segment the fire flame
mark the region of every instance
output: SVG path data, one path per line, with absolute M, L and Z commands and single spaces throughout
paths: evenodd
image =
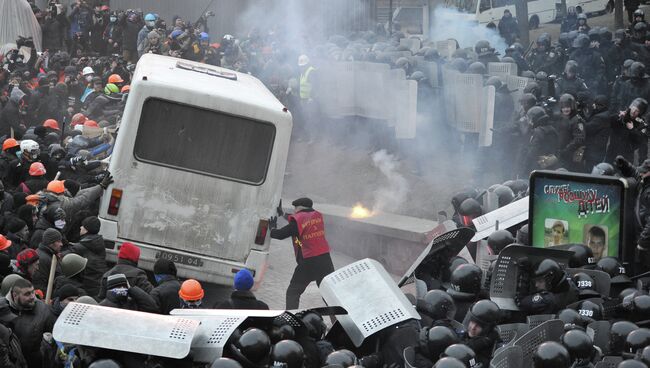
M 358 203 L 352 208 L 352 210 L 349 217 L 357 219 L 367 218 L 373 216 L 374 214 L 373 212 L 366 208 L 365 208 L 362 204 Z

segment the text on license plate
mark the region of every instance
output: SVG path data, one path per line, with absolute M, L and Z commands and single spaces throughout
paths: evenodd
M 188 256 L 180 254 L 163 251 L 156 252 L 156 259 L 161 258 L 177 263 L 192 266 L 199 267 L 203 267 L 203 262 L 199 257 Z

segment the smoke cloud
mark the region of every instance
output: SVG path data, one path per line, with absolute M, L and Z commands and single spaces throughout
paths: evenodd
M 440 6 L 434 10 L 431 25 L 431 39 L 436 40 L 454 39 L 457 40 L 461 48 L 472 47 L 480 40 L 486 40 L 490 42 L 490 45 L 503 55 L 507 46 L 503 38 L 499 35 L 498 31 L 488 28 L 484 25 L 480 25 L 469 17 L 467 13 L 463 13 L 457 10 Z
M 372 161 L 374 166 L 382 173 L 385 178 L 386 182 L 385 186 L 379 187 L 374 193 L 374 199 L 373 212 L 397 212 L 400 207 L 404 204 L 408 193 L 409 185 L 405 177 L 398 171 L 399 167 L 399 163 L 395 156 L 387 153 L 386 150 L 381 150 L 372 154 Z

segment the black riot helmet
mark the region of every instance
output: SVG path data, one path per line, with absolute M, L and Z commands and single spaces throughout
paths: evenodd
M 628 359 L 618 363 L 615 368 L 648 368 L 646 364 L 641 361 L 633 359 Z
M 582 20 L 583 21 L 582 25 L 586 24 L 587 20 L 587 17 L 585 13 L 581 13 L 577 15 L 578 24 L 580 25 Z
M 565 325 L 575 325 L 577 326 L 586 327 L 588 321 L 581 316 L 576 310 L 566 308 L 558 312 L 557 319 L 563 321 Z
M 581 244 L 573 244 L 568 247 L 569 251 L 573 252 L 569 260 L 569 268 L 578 268 L 592 264 L 595 262 L 592 249 L 585 245 Z
M 591 42 L 600 42 L 600 29 L 598 28 L 593 28 L 589 30 L 587 34 Z
M 483 299 L 476 302 L 472 305 L 468 313 L 469 313 L 470 321 L 473 321 L 483 328 L 486 335 L 488 332 L 498 324 L 501 318 L 501 311 L 497 304 L 492 301 L 487 299 Z
M 577 305 L 576 309 L 580 315 L 590 323 L 594 321 L 602 320 L 604 313 L 604 309 L 601 305 L 590 300 L 584 300 Z
M 100 359 L 91 363 L 88 367 L 91 368 L 121 368 L 121 365 L 114 360 L 112 359 Z
M 638 22 L 640 23 L 636 23 L 633 28 L 634 34 L 639 37 L 645 36 L 646 30 L 647 32 L 647 24 L 644 22 Z
M 627 277 L 625 269 L 616 258 L 612 257 L 602 257 L 597 263 L 595 269 L 608 273 L 610 275 L 612 283 L 629 283 L 630 281 L 629 277 Z
M 526 180 L 521 179 L 517 179 L 515 180 L 509 180 L 503 183 L 503 185 L 508 187 L 512 190 L 515 195 L 516 196 L 520 196 L 523 194 L 525 194 L 528 189 L 528 181 Z
M 450 345 L 456 344 L 460 341 L 455 331 L 448 327 L 444 326 L 433 326 L 426 333 L 426 343 L 428 351 L 432 360 L 437 359 Z
M 450 347 L 446 348 L 441 357 L 452 357 L 457 359 L 464 363 L 467 368 L 472 368 L 477 365 L 475 352 L 468 346 L 464 344 L 459 343 L 448 346 Z
M 573 40 L 572 47 L 580 49 L 584 49 L 588 48 L 590 44 L 590 40 L 588 35 L 582 34 L 580 34 Z
M 571 94 L 565 93 L 560 96 L 559 103 L 560 108 L 564 108 L 566 107 L 571 108 L 572 112 L 576 110 L 576 102 L 575 98 Z
M 465 226 L 472 226 L 472 220 L 482 215 L 483 211 L 481 205 L 476 199 L 472 198 L 468 198 L 463 201 L 460 206 L 458 212 L 461 217 L 462 224 Z
M 581 361 L 590 360 L 594 352 L 593 343 L 592 338 L 583 331 L 575 329 L 562 334 L 561 342 L 568 351 L 572 361 Z
M 425 295 L 423 299 L 425 308 L 424 313 L 434 320 L 450 319 L 451 321 L 454 317 L 456 312 L 456 307 L 453 298 L 448 293 L 441 290 L 430 290 Z
M 467 61 L 461 58 L 455 58 L 448 64 L 451 69 L 464 73 L 467 69 L 468 66 Z
M 577 77 L 578 69 L 578 64 L 575 60 L 570 60 L 566 62 L 564 70 L 564 76 L 568 79 L 574 79 Z
M 625 357 L 625 354 L 636 355 L 638 351 L 650 345 L 650 329 L 646 328 L 639 328 L 629 333 L 626 338 L 623 352 Z
M 573 275 L 572 279 L 574 283 L 577 287 L 581 298 L 598 297 L 602 296 L 595 290 L 595 282 L 593 278 L 584 272 L 580 272 Z
M 341 350 L 337 350 L 329 354 L 326 359 L 326 365 L 338 365 L 344 368 L 347 368 L 356 364 L 356 357 L 348 351 Z
M 520 99 L 520 105 L 521 103 L 523 109 L 527 112 L 529 110 L 537 104 L 537 99 L 533 94 L 529 93 L 524 93 Z
M 533 355 L 533 368 L 569 368 L 571 363 L 570 355 L 567 349 L 559 343 L 551 341 L 547 341 L 539 345 Z
M 593 175 L 614 176 L 616 173 L 616 171 L 612 165 L 606 162 L 601 162 L 593 167 L 591 174 Z
M 601 42 L 608 42 L 608 43 L 612 41 L 612 32 L 606 27 L 601 27 L 599 30 L 599 35 Z
M 646 69 L 644 64 L 640 62 L 636 61 L 631 64 L 629 71 L 629 75 L 631 78 L 640 79 L 646 77 Z
M 302 368 L 304 360 L 304 353 L 300 344 L 292 340 L 282 340 L 274 345 L 271 350 L 270 359 L 270 366 L 280 366 L 284 368 Z
M 640 358 L 643 363 L 647 365 L 650 365 L 650 346 L 647 346 L 642 350 L 640 354 Z
M 544 119 L 548 118 L 546 112 L 542 107 L 538 106 L 533 106 L 528 110 L 526 114 L 531 124 L 536 125 Z
M 528 224 L 524 224 L 521 228 L 517 230 L 516 237 L 517 242 L 518 244 L 529 245 L 529 229 Z
M 613 323 L 610 329 L 609 348 L 610 354 L 617 355 L 623 352 L 625 346 L 625 342 L 629 334 L 634 331 L 640 328 L 637 325 L 629 321 L 619 321 Z
M 498 230 L 489 235 L 487 240 L 488 246 L 493 250 L 494 254 L 498 254 L 507 246 L 516 242 L 514 237 L 509 231 L 505 230 Z
M 433 367 L 434 368 L 466 368 L 466 365 L 461 361 L 455 358 L 451 357 L 445 357 L 438 360 Z
M 210 368 L 242 368 L 241 364 L 235 360 L 228 358 L 222 357 L 217 359 L 211 364 Z
M 481 289 L 482 273 L 481 269 L 475 264 L 462 264 L 452 272 L 450 280 L 450 286 L 447 292 L 456 300 L 472 300 L 476 298 L 480 292 Z
M 312 311 L 307 311 L 301 318 L 302 322 L 304 323 L 307 328 L 309 336 L 316 340 L 320 340 L 324 337 L 326 330 L 326 325 L 321 315 L 316 312 Z
M 642 9 L 638 9 L 634 11 L 633 16 L 634 16 L 634 20 L 638 22 L 639 21 L 644 21 L 644 12 Z M 641 19 L 636 19 L 639 18 Z
M 645 320 L 650 319 L 650 295 L 638 295 L 633 298 L 632 302 L 634 309 L 635 317 L 641 320 Z
M 543 278 L 546 284 L 546 289 L 550 291 L 557 287 L 564 278 L 564 273 L 559 264 L 555 261 L 547 258 L 540 262 L 537 266 L 534 272 L 534 278 Z
M 523 91 L 525 93 L 530 93 L 534 95 L 538 100 L 541 98 L 542 90 L 538 83 L 533 81 L 528 83 L 525 87 Z
M 271 341 L 267 334 L 263 330 L 256 328 L 250 328 L 244 331 L 237 341 L 236 346 L 244 357 L 251 362 L 256 364 L 261 362 L 268 356 L 271 346 Z
M 295 330 L 293 327 L 287 324 L 283 324 L 278 326 L 274 325 L 270 327 L 269 334 L 272 343 L 276 343 L 282 340 L 290 340 L 294 339 L 296 335 Z
M 547 50 L 550 48 L 551 44 L 551 38 L 550 34 L 545 32 L 539 35 L 536 41 L 537 48 L 544 48 L 542 49 Z
M 494 49 L 492 48 L 491 47 L 489 41 L 485 40 L 479 40 L 475 45 L 475 51 L 478 55 L 479 56 L 485 56 L 490 55 L 494 53 Z
M 627 34 L 625 29 L 616 29 L 614 33 L 614 40 L 620 42 L 618 43 L 622 43 L 626 41 L 627 39 Z
M 510 188 L 504 185 L 499 185 L 494 189 L 494 193 L 498 196 L 498 204 L 499 208 L 511 203 L 514 199 L 515 195 L 514 191 Z
M 487 74 L 487 70 L 484 64 L 480 62 L 474 62 L 468 66 L 467 73 L 470 74 L 478 74 L 483 75 Z
M 544 71 L 540 71 L 536 73 L 535 77 L 535 81 L 545 83 L 543 82 L 548 82 L 548 74 Z
M 459 267 L 460 265 L 469 263 L 466 259 L 460 256 L 454 256 L 451 261 L 450 263 L 449 270 L 449 274 L 451 275 L 455 269 Z

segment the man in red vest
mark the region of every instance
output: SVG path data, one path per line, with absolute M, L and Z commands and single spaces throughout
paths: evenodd
M 308 198 L 301 198 L 291 202 L 295 209 L 295 213 L 287 216 L 288 224 L 282 228 L 275 229 L 277 218 L 271 218 L 271 238 L 283 240 L 291 236 L 297 264 L 286 293 L 286 310 L 298 309 L 300 296 L 311 282 L 315 280 L 318 286 L 323 278 L 335 270 L 331 259 L 329 245 L 325 237 L 325 229 L 322 214 L 312 208 L 314 202 Z M 278 215 L 283 215 L 281 208 Z

